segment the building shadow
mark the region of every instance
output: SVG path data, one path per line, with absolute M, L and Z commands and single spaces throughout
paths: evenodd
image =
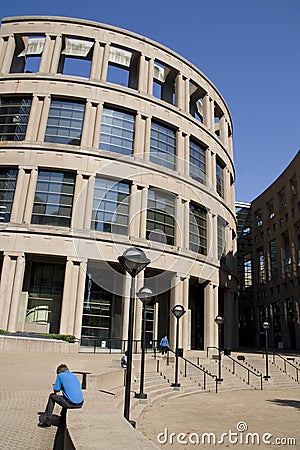
M 266 400 L 272 403 L 276 404 L 280 406 L 286 406 L 298 409 L 300 409 L 300 401 L 295 400 L 283 399 L 274 399 L 270 400 Z

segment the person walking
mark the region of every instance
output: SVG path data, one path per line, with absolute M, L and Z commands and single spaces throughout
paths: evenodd
M 161 350 L 163 357 L 166 357 L 169 347 L 169 342 L 167 336 L 165 336 L 161 339 L 160 344 Z

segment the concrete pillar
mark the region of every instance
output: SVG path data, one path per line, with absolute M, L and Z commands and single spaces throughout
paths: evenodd
M 91 65 L 90 75 L 90 79 L 94 81 L 99 81 L 101 76 L 101 72 L 103 53 L 103 48 L 99 42 L 98 40 L 95 40 L 93 48 L 93 53 Z
M 91 118 L 92 114 L 92 105 L 91 101 L 87 101 L 85 107 L 84 118 L 82 127 L 81 144 L 82 147 L 90 147 L 92 144 L 92 140 L 93 136 L 91 132 L 91 129 L 93 129 Z
M 14 54 L 15 46 L 15 42 L 14 35 L 10 35 L 7 40 L 4 44 L 3 57 L 1 70 L 1 74 L 8 74 L 10 71 L 11 66 Z
M 183 284 L 179 275 L 177 274 L 172 278 L 171 283 L 170 308 L 171 311 L 175 305 L 180 304 L 182 305 L 183 297 Z M 169 341 L 171 348 L 175 350 L 176 344 L 176 319 L 172 311 L 170 314 L 170 324 Z M 182 317 L 179 324 L 179 347 L 182 347 L 183 342 L 182 335 Z
M 147 59 L 148 65 L 147 63 L 148 68 L 147 81 L 147 93 L 150 95 L 154 94 L 153 93 L 153 85 L 154 67 L 154 59 Z
M 214 321 L 214 320 L 218 313 L 218 286 L 210 282 L 204 287 L 204 351 L 209 346 L 218 347 L 218 328 Z
M 184 79 L 184 103 L 183 108 L 185 109 L 182 111 L 188 114 L 189 114 L 190 110 L 190 83 L 189 79 Z
M 93 203 L 95 184 L 95 176 L 93 175 L 88 178 L 87 184 L 85 188 L 86 189 L 85 206 L 85 212 L 83 215 L 83 228 L 88 231 L 91 227 L 92 213 Z
M 41 112 L 40 120 L 38 125 L 37 140 L 39 142 L 43 142 L 44 140 L 45 133 L 48 119 L 50 106 L 51 104 L 51 100 L 50 96 L 46 96 L 43 101 Z
M 18 320 L 19 308 L 25 265 L 24 253 L 8 252 L 4 252 L 4 255 L 2 268 L 0 286 L 0 329 L 8 330 L 12 332 L 16 331 L 16 327 Z
M 100 103 L 96 106 L 95 123 L 94 132 L 93 134 L 92 147 L 97 148 L 99 148 L 100 134 L 102 120 L 103 104 L 104 103 Z
M 176 160 L 175 165 L 176 163 L 176 171 L 179 172 L 179 175 L 183 175 L 185 171 L 185 148 L 184 143 L 185 145 L 183 134 L 181 130 L 177 130 L 176 133 Z
M 144 143 L 144 159 L 148 161 L 150 160 L 150 149 L 151 131 L 151 118 L 149 117 L 148 116 L 145 120 L 145 124 Z
M 178 73 L 176 77 L 175 86 L 175 104 L 178 108 L 180 110 L 184 110 L 185 87 L 185 83 L 183 77 L 181 73 Z
M 182 282 L 183 286 L 182 293 L 183 293 L 182 300 L 182 305 L 184 308 L 186 312 L 182 317 L 180 320 L 182 321 L 182 345 L 183 349 L 187 350 L 190 349 L 191 345 L 190 333 L 189 314 L 189 277 L 185 277 Z
M 146 235 L 147 217 L 148 195 L 148 187 L 144 187 L 142 191 L 141 192 L 141 203 L 140 222 L 140 226 L 139 237 L 143 239 L 146 239 Z
M 211 158 L 210 156 L 211 164 L 211 184 L 214 190 L 216 189 L 216 155 L 215 153 L 211 151 Z
M 60 328 L 60 334 L 75 334 L 79 338 L 81 334 L 81 326 L 83 306 L 84 297 L 85 279 L 87 260 L 81 261 L 68 258 L 66 264 L 63 295 L 62 302 Z
M 43 98 L 41 101 L 37 95 L 33 95 L 32 103 L 27 127 L 25 140 L 28 141 L 36 141 L 38 133 L 38 128 L 42 110 L 43 102 Z
M 203 98 L 203 104 L 202 108 L 203 114 L 203 124 L 210 130 L 214 129 L 213 128 L 214 120 L 212 106 L 211 107 L 212 101 L 208 94 L 206 94 Z
M 108 68 L 109 58 L 110 45 L 109 44 L 105 44 L 104 46 L 102 55 L 103 55 L 102 59 L 101 74 L 101 81 L 106 81 L 107 77 Z
M 32 213 L 35 195 L 36 188 L 38 177 L 38 168 L 34 168 L 30 171 L 30 175 L 27 192 L 24 192 L 25 204 L 24 211 L 23 222 L 30 225 Z
M 88 186 L 89 176 L 80 172 L 76 176 L 76 180 L 73 200 L 73 204 L 71 222 L 71 228 L 80 229 L 84 228 L 85 212 L 87 204 L 87 200 Z
M 223 115 L 220 119 L 219 123 L 220 131 L 220 139 L 223 144 L 227 150 L 228 144 L 228 125 L 225 116 Z
M 77 292 L 76 299 L 75 318 L 74 323 L 73 334 L 78 340 L 81 336 L 82 317 L 83 311 L 84 297 L 86 277 L 87 267 L 87 259 L 80 262 L 78 277 Z
M 184 236 L 184 207 L 182 202 L 182 198 L 180 196 L 176 196 L 175 201 L 175 220 L 174 241 L 174 245 L 177 247 L 181 247 L 183 246 Z
M 24 211 L 26 197 L 24 195 L 24 191 L 27 192 L 27 187 L 25 181 L 26 176 L 24 168 L 20 167 L 18 173 L 14 197 L 11 214 L 10 221 L 14 223 L 22 223 L 22 222 Z M 29 174 L 28 176 L 28 182 L 29 180 Z
M 142 117 L 141 114 L 137 113 L 136 115 L 135 122 L 135 131 L 134 136 L 133 151 L 133 155 L 136 157 L 144 158 L 145 127 L 145 121 Z
M 146 59 L 144 54 L 141 54 L 140 56 L 139 63 L 138 82 L 138 91 L 143 93 L 147 92 L 147 79 L 146 75 L 147 67 Z
M 54 46 L 55 40 L 48 34 L 46 34 L 44 44 L 43 52 L 42 52 L 40 64 L 39 69 L 39 73 L 49 73 L 50 71 L 50 65 L 51 63 Z
M 61 35 L 58 35 L 54 37 L 55 41 L 53 50 L 50 68 L 50 73 L 55 74 L 57 73 L 60 59 L 62 46 L 62 39 Z
M 134 237 L 138 237 L 139 235 L 140 226 L 141 204 L 141 191 L 135 183 L 133 183 L 131 187 L 131 191 L 129 209 L 128 232 L 128 234 L 129 238 Z

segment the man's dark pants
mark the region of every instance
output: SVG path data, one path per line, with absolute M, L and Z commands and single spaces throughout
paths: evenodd
M 83 402 L 79 403 L 75 403 L 71 402 L 67 399 L 61 395 L 51 393 L 49 396 L 48 402 L 46 407 L 45 414 L 46 418 L 51 419 L 53 411 L 55 404 L 56 403 L 62 407 L 61 416 L 62 420 L 65 420 L 66 416 L 67 409 L 78 409 L 82 407 L 83 403 Z

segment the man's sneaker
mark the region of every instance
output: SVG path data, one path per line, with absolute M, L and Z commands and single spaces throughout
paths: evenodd
M 38 426 L 44 428 L 51 427 L 51 419 L 47 419 L 42 422 L 38 424 Z

